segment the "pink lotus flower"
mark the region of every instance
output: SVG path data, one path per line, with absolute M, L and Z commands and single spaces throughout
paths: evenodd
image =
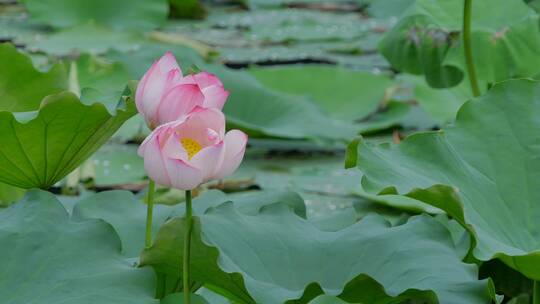
M 247 135 L 240 130 L 231 130 L 225 134 L 225 116 L 220 110 L 213 108 L 203 108 L 197 107 L 188 115 L 178 120 L 159 126 L 147 137 L 140 147 L 138 152 L 144 159 L 145 168 L 150 178 L 161 185 L 183 190 L 190 190 L 207 181 L 222 178 L 233 173 L 239 166 L 243 158 L 247 142 Z
M 196 107 L 213 108 L 222 109 L 225 102 L 228 97 L 229 92 L 225 90 L 220 80 L 214 75 L 207 72 L 203 72 L 193 75 L 183 76 L 182 72 L 174 56 L 168 51 L 158 60 L 154 63 L 142 78 L 137 88 L 135 99 L 138 111 L 142 114 L 148 125 L 152 129 L 160 125 L 180 118 L 186 115 Z

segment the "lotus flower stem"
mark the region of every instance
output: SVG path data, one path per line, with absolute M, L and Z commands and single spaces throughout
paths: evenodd
M 462 34 L 463 36 L 463 43 L 466 65 L 470 83 L 472 91 L 474 97 L 480 96 L 480 92 L 474 63 L 473 58 L 471 42 L 471 24 L 472 4 L 472 0 L 464 0 L 463 26 Z
M 153 209 L 154 198 L 155 186 L 155 182 L 151 179 L 150 179 L 148 188 L 147 201 L 147 211 L 146 228 L 145 243 L 145 247 L 148 248 L 152 245 L 152 231 Z
M 540 304 L 540 282 L 538 281 L 534 281 L 533 286 L 533 293 L 532 297 L 533 299 L 532 303 L 535 304 Z
M 187 190 L 185 200 L 185 220 L 184 235 L 183 268 L 183 288 L 184 304 L 190 304 L 190 278 L 189 280 L 190 272 L 190 247 L 192 224 L 192 203 L 191 190 Z

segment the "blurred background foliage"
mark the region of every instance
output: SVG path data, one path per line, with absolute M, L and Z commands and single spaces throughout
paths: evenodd
M 440 73 L 448 73 L 440 68 L 448 47 L 437 45 L 426 54 L 436 59 L 425 62 L 426 70 L 410 70 L 408 66 L 400 66 L 399 60 L 419 52 L 387 38 L 399 34 L 403 20 L 427 19 L 416 14 L 427 0 L 367 0 L 345 1 L 313 0 L 114 0 L 25 0 L 21 1 L 1 0 L 0 5 L 0 41 L 11 43 L 30 58 L 38 69 L 49 74 L 75 72 L 83 103 L 98 100 L 113 109 L 128 80 L 139 79 L 152 62 L 169 49 L 176 55 L 184 71 L 209 70 L 220 77 L 231 94 L 225 108 L 229 128 L 241 128 L 250 135 L 250 146 L 245 163 L 233 177 L 207 187 L 231 191 L 262 189 L 297 189 L 307 201 L 313 216 L 323 216 L 327 210 L 380 208 L 379 201 L 374 206 L 371 198 L 359 189 L 360 172 L 343 170 L 344 146 L 357 134 L 363 134 L 369 142 L 398 141 L 407 134 L 420 130 L 436 129 L 452 121 L 461 104 L 471 96 L 467 83 L 460 78 L 454 79 L 448 88 L 437 89 Z M 136 146 L 148 132 L 141 118 L 135 115 L 88 161 L 57 186 L 58 191 L 68 194 L 115 189 L 143 190 L 146 183 L 142 161 L 136 154 Z M 516 7 L 538 23 L 537 0 L 527 6 L 523 1 Z M 435 210 L 413 203 L 393 202 L 391 197 L 385 205 L 403 206 L 405 211 Z M 177 202 L 183 198 L 173 191 L 162 193 L 161 202 Z M 17 198 L 20 191 L 0 197 L 5 204 Z M 68 87 L 66 76 L 48 81 L 60 81 L 57 87 Z M 458 64 L 451 69 L 463 77 Z M 8 86 L 6 80 L 0 79 L 0 85 Z M 401 69 L 412 74 L 401 74 Z
M 446 89 L 433 89 L 421 75 L 400 74 L 379 51 L 387 46 L 380 42 L 391 33 L 402 14 L 418 4 L 411 0 L 388 1 L 384 0 L 333 1 L 325 0 L 246 0 L 242 1 L 152 0 L 25 0 L 21 1 L 3 0 L 0 4 L 0 41 L 14 44 L 18 50 L 31 58 L 35 66 L 49 74 L 58 72 L 58 64 L 63 65 L 66 74 L 75 71 L 82 102 L 99 101 L 113 109 L 128 80 L 139 79 L 152 62 L 169 49 L 176 55 L 184 71 L 209 70 L 220 77 L 231 94 L 225 108 L 229 128 L 241 128 L 250 135 L 250 145 L 245 163 L 232 178 L 207 186 L 231 192 L 261 189 L 295 189 L 307 200 L 311 216 L 324 216 L 331 210 L 369 210 L 382 207 L 359 189 L 360 172 L 343 170 L 344 147 L 357 134 L 365 135 L 370 142 L 398 141 L 409 132 L 438 128 L 452 121 L 457 110 L 471 95 L 465 81 Z M 56 187 L 65 194 L 112 189 L 125 189 L 144 192 L 146 181 L 141 159 L 136 154 L 136 146 L 148 132 L 141 118 L 135 115 L 94 156 Z M 412 213 L 427 209 L 414 203 L 393 202 L 390 196 L 386 205 L 400 205 Z M 162 203 L 175 203 L 182 199 L 181 193 L 166 191 L 159 197 Z M 0 198 L 5 204 L 20 197 L 20 190 L 5 190 Z M 59 82 L 58 87 L 67 87 L 68 77 L 47 79 Z M 387 213 L 393 218 L 396 212 L 392 210 Z
M 393 69 L 377 50 L 377 44 L 386 31 L 394 24 L 400 11 L 386 6 L 382 1 L 333 2 L 329 1 L 184 1 L 173 0 L 101 1 L 42 1 L 27 0 L 23 1 L 2 1 L 0 7 L 0 40 L 15 44 L 19 51 L 29 56 L 40 71 L 47 71 L 60 62 L 69 73 L 70 62 L 75 62 L 82 101 L 99 100 L 112 109 L 129 79 L 139 79 L 152 62 L 167 50 L 173 51 L 185 72 L 196 69 L 208 70 L 220 76 L 231 95 L 225 109 L 229 127 L 241 128 L 250 135 L 250 149 L 245 163 L 234 177 L 208 187 L 232 191 L 260 189 L 299 189 L 312 208 L 308 212 L 314 216 L 323 215 L 328 210 L 381 208 L 367 200 L 358 189 L 359 173 L 345 171 L 342 166 L 345 144 L 358 133 L 369 134 L 374 141 L 390 140 L 413 130 L 431 128 L 450 120 L 452 115 L 416 101 L 415 90 L 422 90 L 418 96 L 434 94 L 421 78 L 395 78 Z M 136 146 L 148 132 L 142 120 L 136 116 L 128 121 L 92 158 L 57 186 L 60 192 L 68 194 L 115 189 L 143 190 L 146 182 L 142 161 L 136 154 Z M 165 191 L 160 198 L 163 203 L 176 203 L 183 198 L 173 191 Z M 19 196 L 14 195 L 2 200 L 8 202 Z
M 412 0 L 387 1 L 383 0 L 333 1 L 323 0 L 215 0 L 211 1 L 183 0 L 94 0 L 2 0 L 0 4 L 0 41 L 12 43 L 23 53 L 29 56 L 39 70 L 54 73 L 59 62 L 67 73 L 73 61 L 83 101 L 99 100 L 112 109 L 129 79 L 139 79 L 152 62 L 167 50 L 171 50 L 177 57 L 184 71 L 208 70 L 220 76 L 231 95 L 225 107 L 229 128 L 241 128 L 250 135 L 250 146 L 245 163 L 233 177 L 208 187 L 232 191 L 256 189 L 299 189 L 310 206 L 312 215 L 323 215 L 329 210 L 354 208 L 361 209 L 379 208 L 359 188 L 360 173 L 343 170 L 344 147 L 358 133 L 373 141 L 397 141 L 410 132 L 437 128 L 451 121 L 463 101 L 471 96 L 466 82 L 447 89 L 433 89 L 422 75 L 400 74 L 379 51 L 379 45 L 397 23 L 402 14 L 418 3 Z M 146 182 L 141 159 L 136 154 L 136 146 L 148 132 L 141 118 L 135 115 L 94 156 L 57 187 L 65 193 L 80 193 L 82 184 L 86 192 L 113 189 L 143 190 Z M 167 192 L 161 198 L 163 202 L 178 202 L 178 194 Z M 428 207 L 413 205 L 408 211 L 421 211 Z

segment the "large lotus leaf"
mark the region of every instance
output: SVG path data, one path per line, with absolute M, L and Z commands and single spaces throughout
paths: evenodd
M 56 55 L 64 56 L 86 52 L 93 54 L 101 54 L 106 52 L 111 49 L 122 51 L 127 51 L 131 49 L 139 47 L 142 41 L 144 41 L 144 37 L 138 33 L 134 32 L 115 30 L 105 26 L 91 22 L 90 22 L 58 31 L 44 37 L 34 42 L 28 44 L 29 49 L 37 50 Z
M 150 29 L 160 25 L 166 21 L 168 12 L 167 0 L 94 0 L 90 1 L 84 0 L 24 0 L 22 1 L 29 13 L 31 18 L 38 22 L 56 27 L 69 27 L 93 20 L 98 23 L 117 28 L 137 28 Z
M 67 212 L 52 194 L 38 190 L 31 190 L 24 200 L 4 210 L 0 210 L 0 270 L 1 278 L 0 283 L 0 297 L 4 303 L 17 304 L 45 303 L 88 304 L 92 303 L 145 304 L 159 303 L 152 298 L 155 283 L 154 275 L 145 269 L 136 268 L 119 254 L 120 242 L 113 228 L 103 221 L 89 220 L 77 222 L 69 219 Z
M 362 183 L 365 189 L 373 193 L 397 193 L 406 195 L 443 209 L 467 228 L 478 242 L 473 255 L 483 261 L 499 258 L 512 267 L 530 278 L 540 279 L 540 228 L 537 224 L 540 213 L 538 204 L 540 193 L 534 183 L 540 176 L 540 147 L 538 143 L 540 138 L 540 86 L 538 82 L 526 80 L 512 80 L 495 85 L 486 95 L 465 104 L 458 113 L 455 125 L 440 132 L 418 133 L 407 138 L 399 145 L 387 145 L 373 146 L 361 141 L 357 149 L 357 165 L 365 174 Z
M 267 68 L 254 68 L 249 71 L 266 86 L 284 92 L 297 95 L 305 95 L 310 97 L 327 113 L 334 118 L 348 120 L 356 120 L 364 117 L 375 111 L 384 100 L 386 89 L 392 85 L 392 81 L 387 77 L 366 72 L 349 70 L 343 68 L 327 66 L 297 66 L 293 67 Z
M 301 299 L 297 303 L 306 303 L 319 294 L 340 295 L 343 300 L 370 303 L 394 303 L 399 300 L 421 299 L 429 303 L 487 303 L 491 299 L 487 281 L 477 281 L 477 271 L 475 266 L 462 263 L 456 252 L 448 230 L 428 216 L 416 217 L 403 225 L 392 227 L 379 216 L 371 216 L 354 225 L 336 232 L 323 232 L 307 221 L 297 216 L 282 204 L 268 206 L 255 215 L 241 214 L 230 202 L 211 209 L 197 217 L 194 224 L 191 258 L 192 264 L 191 272 L 194 280 L 205 282 L 210 289 L 221 292 L 240 303 L 283 303 L 290 300 Z M 141 259 L 142 265 L 152 265 L 158 273 L 176 275 L 180 273 L 181 250 L 183 242 L 183 218 L 176 218 L 163 225 L 153 246 L 143 252 Z
M 37 109 L 44 96 L 61 92 L 67 88 L 67 79 L 65 70 L 62 65 L 57 65 L 47 72 L 41 72 L 34 68 L 30 59 L 18 51 L 12 44 L 6 43 L 0 45 L 0 111 L 12 111 L 16 112 L 23 111 L 29 111 Z
M 451 87 L 463 80 L 464 62 L 459 34 L 462 25 L 463 1 L 427 0 L 417 0 L 407 9 L 399 23 L 381 41 L 380 50 L 396 69 L 415 74 L 424 74 L 429 84 L 434 87 Z M 495 82 L 514 77 L 532 76 L 539 72 L 540 60 L 537 55 L 540 51 L 540 33 L 538 27 L 538 15 L 521 0 L 473 0 L 472 28 L 473 54 L 479 78 L 487 82 Z M 496 12 L 491 8 L 497 7 Z
M 48 96 L 43 100 L 41 108 L 37 111 L 13 114 L 5 111 L 0 112 L 0 132 L 2 136 L 0 148 L 0 181 L 22 188 L 31 188 L 35 187 L 46 188 L 52 185 L 72 171 L 101 146 L 125 121 L 136 113 L 133 98 L 124 95 L 116 108 L 115 114 L 111 114 L 103 104 L 96 103 L 88 105 L 82 103 L 73 93 L 67 92 L 57 94 Z

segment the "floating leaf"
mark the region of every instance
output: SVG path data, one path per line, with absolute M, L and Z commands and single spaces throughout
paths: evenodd
M 105 0 L 95 0 L 91 1 L 81 0 L 24 0 L 22 1 L 29 13 L 31 18 L 36 21 L 45 24 L 63 28 L 74 26 L 93 20 L 100 24 L 117 28 L 128 28 L 151 29 L 162 24 L 166 21 L 168 11 L 167 0 L 117 0 L 113 1 Z
M 120 242 L 113 228 L 104 222 L 91 220 L 76 222 L 70 219 L 66 211 L 53 195 L 43 191 L 33 190 L 28 192 L 24 200 L 0 212 L 0 265 L 3 280 L 0 281 L 0 294 L 4 302 L 14 304 L 45 303 L 88 304 L 94 303 L 145 304 L 159 303 L 153 298 L 154 276 L 149 270 L 136 268 L 119 254 Z
M 39 40 L 29 43 L 28 48 L 43 51 L 50 54 L 60 55 L 64 56 L 84 52 L 92 54 L 101 54 L 111 50 L 127 51 L 138 47 L 145 38 L 138 33 L 125 31 L 113 30 L 105 26 L 93 22 L 90 22 L 61 30 L 46 36 Z
M 374 147 L 361 140 L 357 148 L 357 165 L 365 174 L 362 184 L 370 193 L 397 194 L 406 195 L 442 209 L 468 229 L 477 243 L 473 253 L 476 258 L 485 261 L 498 258 L 531 279 L 540 280 L 540 237 L 540 228 L 537 224 L 540 211 L 538 204 L 540 193 L 534 183 L 540 176 L 540 146 L 536 143 L 540 141 L 540 120 L 540 83 L 521 79 L 496 84 L 486 95 L 465 104 L 459 112 L 455 124 L 441 132 L 420 133 L 408 137 L 399 145 L 382 145 Z

